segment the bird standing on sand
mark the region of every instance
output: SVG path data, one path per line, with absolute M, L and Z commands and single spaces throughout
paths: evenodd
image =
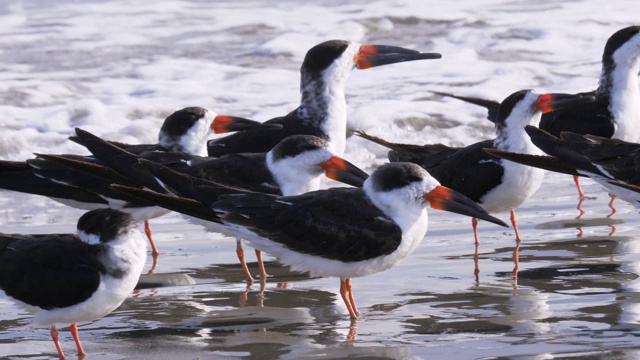
M 542 183 L 544 175 L 542 170 L 507 161 L 499 160 L 485 152 L 483 148 L 493 148 L 531 154 L 542 153 L 531 141 L 523 129 L 525 125 L 538 125 L 542 114 L 578 102 L 593 101 L 593 97 L 552 94 L 539 95 L 530 90 L 521 90 L 507 97 L 500 105 L 496 122 L 496 139 L 478 142 L 463 148 L 453 148 L 440 144 L 420 145 L 396 144 L 359 132 L 358 135 L 390 148 L 389 157 L 390 161 L 410 161 L 420 165 L 442 184 L 463 194 L 479 204 L 489 213 L 509 211 L 517 243 L 521 240 L 518 230 L 515 209 L 535 193 Z M 477 219 L 473 217 L 472 221 L 475 243 L 479 244 L 477 229 Z
M 633 142 L 640 142 L 640 90 L 638 80 L 638 74 L 640 70 L 640 26 L 635 25 L 621 29 L 616 32 L 607 40 L 602 57 L 602 64 L 598 87 L 595 91 L 576 94 L 586 96 L 595 96 L 595 101 L 566 107 L 560 110 L 543 115 L 539 125 L 540 128 L 559 138 L 564 130 L 579 134 L 587 134 Z M 456 96 L 443 93 L 438 94 L 452 97 L 486 107 L 489 111 L 489 119 L 495 122 L 495 115 L 499 106 L 497 102 L 477 98 Z M 579 177 L 574 177 L 580 198 L 585 198 L 579 183 Z
M 147 220 L 166 214 L 166 210 L 157 208 L 146 203 L 134 202 L 109 188 L 110 182 L 91 175 L 75 171 L 48 160 L 41 156 L 23 162 L 7 161 L 0 161 L 0 188 L 48 197 L 67 206 L 87 210 L 109 207 L 130 213 L 136 221 L 144 221 L 145 229 L 154 256 L 159 253 L 152 239 L 152 232 Z M 137 154 L 147 151 L 157 150 L 186 152 L 192 154 L 202 155 L 206 153 L 206 139 L 211 132 L 210 128 L 213 116 L 207 116 L 207 110 L 199 107 L 188 107 L 173 113 L 165 119 L 159 132 L 157 144 L 146 144 L 134 145 L 112 142 L 112 145 Z M 69 158 L 94 163 L 101 163 L 91 156 L 63 155 Z M 82 140 L 71 136 L 71 140 L 82 144 Z
M 344 154 L 347 132 L 347 110 L 345 94 L 346 81 L 353 69 L 362 69 L 403 62 L 428 59 L 437 59 L 442 56 L 437 53 L 424 53 L 399 47 L 383 45 L 364 45 L 342 40 L 331 40 L 319 44 L 311 48 L 307 53 L 300 69 L 301 77 L 300 87 L 301 97 L 300 106 L 287 115 L 269 120 L 263 123 L 246 119 L 220 115 L 214 120 L 213 128 L 216 133 L 242 131 L 228 136 L 208 141 L 208 155 L 216 157 L 232 153 L 267 152 L 283 139 L 291 135 L 301 134 L 314 135 L 330 142 L 332 152 L 340 157 Z
M 146 241 L 143 234 L 136 227 L 130 215 L 113 209 L 99 209 L 87 212 L 78 219 L 77 234 L 54 234 L 38 235 L 0 234 L 0 287 L 5 293 L 34 314 L 34 323 L 51 325 L 50 332 L 60 358 L 66 358 L 58 341 L 57 323 L 71 323 L 71 332 L 74 338 L 79 356 L 86 355 L 78 338 L 77 322 L 92 321 L 107 315 L 119 306 L 135 288 L 146 259 Z
M 410 163 L 393 163 L 381 166 L 365 181 L 362 189 L 346 188 L 336 188 L 311 192 L 302 195 L 278 197 L 264 194 L 253 193 L 230 195 L 213 204 L 212 209 L 220 214 L 221 219 L 253 246 L 274 256 L 282 263 L 300 271 L 307 271 L 313 276 L 340 277 L 340 293 L 352 319 L 359 317 L 352 289 L 351 279 L 389 269 L 411 254 L 425 236 L 428 223 L 427 206 L 480 218 L 505 226 L 503 222 L 489 215 L 480 207 L 466 197 L 441 185 L 421 167 Z

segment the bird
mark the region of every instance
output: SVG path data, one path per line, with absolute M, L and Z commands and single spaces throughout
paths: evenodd
M 640 208 L 640 148 L 640 144 L 590 135 L 584 135 L 567 132 L 562 132 L 559 138 L 543 130 L 528 125 L 525 130 L 529 135 L 533 143 L 548 155 L 532 155 L 489 149 L 485 151 L 495 156 L 522 164 L 556 172 L 579 176 L 588 176 L 605 187 L 612 194 Z
M 509 211 L 517 242 L 521 242 L 514 210 L 535 193 L 543 181 L 544 171 L 515 163 L 496 159 L 485 152 L 483 148 L 493 148 L 531 154 L 541 154 L 540 150 L 532 144 L 524 129 L 524 125 L 538 125 L 542 114 L 578 102 L 593 101 L 593 97 L 558 94 L 538 94 L 530 90 L 520 90 L 506 97 L 500 105 L 496 122 L 496 139 L 479 142 L 462 148 L 449 147 L 442 144 L 416 145 L 391 143 L 360 131 L 356 135 L 390 148 L 389 157 L 390 161 L 410 161 L 420 165 L 442 184 L 463 194 L 479 204 L 489 213 Z M 476 246 L 479 244 L 477 229 L 477 219 L 473 218 L 472 224 Z
M 143 233 L 138 230 L 132 217 L 127 213 L 108 208 L 88 211 L 78 219 L 76 234 L 0 234 L 0 287 L 6 295 L 34 314 L 33 321 L 38 324 L 49 325 L 51 336 L 60 358 L 66 358 L 59 342 L 55 323 L 70 323 L 79 356 L 85 356 L 78 334 L 77 322 L 93 321 L 108 314 L 120 306 L 135 288 L 146 259 L 146 240 Z
M 309 192 L 295 196 L 280 196 L 255 192 L 242 192 L 226 189 L 214 183 L 207 185 L 191 184 L 200 194 L 197 199 L 156 193 L 143 189 L 113 185 L 113 187 L 175 210 L 222 226 L 225 232 L 248 240 L 252 246 L 273 255 L 282 263 L 296 270 L 309 272 L 311 276 L 340 277 L 341 295 L 352 319 L 359 317 L 353 294 L 350 278 L 371 274 L 391 268 L 412 252 L 425 235 L 428 221 L 426 207 L 477 217 L 508 228 L 505 223 L 493 217 L 467 197 L 441 185 L 427 171 L 415 164 L 398 162 L 382 165 L 365 180 L 362 188 L 332 188 Z M 161 165 L 144 162 L 156 168 L 154 172 L 167 172 Z M 344 170 L 339 167 L 333 175 L 344 175 Z M 164 174 L 161 179 L 168 179 L 172 174 Z M 186 182 L 175 178 L 174 183 Z M 178 177 L 186 175 L 175 173 Z
M 215 133 L 241 131 L 221 138 L 213 139 L 208 142 L 208 156 L 218 157 L 225 154 L 244 152 L 267 152 L 281 140 L 290 135 L 299 134 L 313 135 L 330 141 L 333 153 L 339 156 L 344 154 L 347 132 L 347 115 L 345 93 L 346 82 L 353 68 L 363 69 L 390 64 L 417 60 L 442 58 L 440 53 L 424 53 L 399 47 L 383 45 L 364 45 L 343 40 L 333 40 L 323 42 L 311 48 L 307 53 L 300 69 L 301 77 L 300 87 L 301 97 L 300 106 L 285 116 L 274 118 L 263 123 L 247 119 L 224 115 L 218 115 L 214 120 L 213 128 Z
M 595 96 L 595 101 L 566 107 L 560 110 L 543 115 L 538 127 L 559 138 L 563 130 L 579 134 L 589 134 L 607 138 L 612 138 L 632 142 L 640 142 L 640 92 L 638 80 L 638 74 L 640 70 L 640 26 L 635 25 L 620 29 L 610 36 L 605 45 L 602 57 L 602 65 L 597 90 L 575 94 L 585 96 Z M 443 93 L 438 94 L 452 97 L 486 107 L 489 112 L 489 119 L 495 122 L 495 116 L 499 103 L 472 97 L 464 97 Z M 574 177 L 580 198 L 585 198 L 577 177 Z
M 167 211 L 143 202 L 133 202 L 121 193 L 113 191 L 109 188 L 110 183 L 90 174 L 78 172 L 46 159 L 47 154 L 41 154 L 35 158 L 24 161 L 0 161 L 0 188 L 15 191 L 45 196 L 68 206 L 85 210 L 110 207 L 131 213 L 136 220 L 144 221 L 145 229 L 154 256 L 159 253 L 153 241 L 151 229 L 147 220 L 166 214 Z M 114 147 L 118 147 L 132 153 L 140 153 L 153 150 L 178 151 L 194 154 L 206 155 L 206 140 L 211 131 L 212 116 L 207 114 L 207 110 L 199 107 L 187 107 L 173 113 L 165 119 L 159 133 L 157 144 L 147 144 L 133 145 L 114 142 L 110 142 Z M 97 162 L 93 156 L 63 155 L 69 158 L 87 162 Z M 70 137 L 72 141 L 82 144 L 82 138 Z
M 366 179 L 362 188 L 334 188 L 316 191 L 294 196 L 279 196 L 257 193 L 232 194 L 223 196 L 210 207 L 231 230 L 236 231 L 254 247 L 275 256 L 279 262 L 296 270 L 309 272 L 311 276 L 340 277 L 340 293 L 352 319 L 358 319 L 359 313 L 354 298 L 351 279 L 389 269 L 411 254 L 425 236 L 428 223 L 427 207 L 454 212 L 484 219 L 503 226 L 507 226 L 504 222 L 491 216 L 474 202 L 463 195 L 443 186 L 424 169 L 413 163 L 391 163 L 380 166 Z
M 354 165 L 330 152 L 328 141 L 311 135 L 295 135 L 287 137 L 267 153 L 230 154 L 219 158 L 201 157 L 184 153 L 168 152 L 147 152 L 137 155 L 112 145 L 96 136 L 80 129 L 76 129 L 77 136 L 102 164 L 110 168 L 63 157 L 47 156 L 48 160 L 57 162 L 76 171 L 83 172 L 97 176 L 104 174 L 105 181 L 131 187 L 143 188 L 161 193 L 171 193 L 175 195 L 198 199 L 201 193 L 195 186 L 224 185 L 225 193 L 229 191 L 250 191 L 281 195 L 296 195 L 319 189 L 321 184 L 321 175 L 325 173 L 332 178 L 354 186 L 361 186 L 368 175 Z M 246 264 L 240 238 L 237 238 L 237 254 L 248 282 L 252 282 L 252 277 Z M 265 279 L 266 273 L 261 254 L 257 252 L 261 278 Z M 155 202 L 134 196 L 131 200 L 147 204 Z M 211 231 L 219 231 L 217 227 L 210 228 L 212 224 L 208 222 L 204 224 Z M 167 169 L 163 172 L 158 170 L 156 163 Z M 129 193 L 123 192 L 124 197 L 130 197 Z

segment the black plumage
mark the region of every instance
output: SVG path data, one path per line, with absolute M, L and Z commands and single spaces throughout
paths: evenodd
M 364 261 L 392 253 L 400 245 L 402 234 L 400 227 L 390 218 L 373 204 L 361 189 L 334 188 L 330 190 L 321 190 L 294 197 L 277 197 L 261 194 L 228 195 L 212 205 L 213 210 L 226 213 L 220 217 L 223 221 L 243 226 L 260 236 L 281 244 L 292 250 L 297 252 L 345 262 Z

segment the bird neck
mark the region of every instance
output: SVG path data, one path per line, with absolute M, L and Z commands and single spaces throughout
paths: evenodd
M 426 234 L 428 222 L 428 216 L 426 206 L 422 201 L 415 201 L 421 196 L 418 191 L 412 192 L 408 192 L 404 190 L 393 190 L 386 192 L 376 192 L 373 188 L 372 181 L 365 181 L 363 189 L 370 202 L 388 217 L 392 219 L 400 228 L 405 237 L 422 239 Z
M 640 58 L 635 58 L 628 61 L 617 63 L 605 72 L 604 68 L 597 94 L 599 96 L 606 96 L 609 101 L 609 105 L 608 109 L 611 115 L 615 125 L 615 131 L 612 137 L 618 139 L 635 142 L 640 138 L 640 92 L 638 80 L 638 73 L 640 69 Z
M 290 196 L 299 195 L 308 192 L 318 190 L 320 187 L 322 173 L 319 168 L 315 171 L 307 171 L 304 169 L 311 169 L 311 166 L 302 163 L 303 159 L 291 158 L 288 160 L 274 161 L 272 151 L 266 154 L 266 164 L 274 179 L 278 184 L 283 196 Z M 292 167 L 294 169 L 300 169 L 300 171 L 291 171 Z M 298 162 L 296 164 L 291 162 Z
M 540 122 L 541 116 L 541 112 L 536 112 L 526 124 L 505 126 L 501 128 L 497 129 L 497 136 L 494 142 L 494 146 L 497 150 L 537 155 L 542 154 L 542 151 L 531 142 L 530 138 L 524 130 L 525 125 L 530 125 L 538 127 Z
M 346 144 L 347 116 L 345 90 L 344 91 L 345 84 L 343 80 L 339 79 L 328 79 L 333 82 L 331 84 L 323 79 L 314 79 L 306 82 L 305 86 L 301 86 L 301 104 L 298 110 L 298 115 L 302 120 L 305 125 L 318 129 L 321 135 L 329 141 L 332 152 L 339 156 L 343 156 Z
M 191 128 L 184 134 L 180 136 L 172 136 L 160 131 L 158 144 L 171 151 L 178 152 L 185 152 L 194 155 L 203 156 L 207 156 L 207 145 L 206 140 L 211 132 L 209 125 L 204 121 L 199 121 L 193 126 L 196 128 Z
M 132 277 L 136 278 L 140 275 L 146 259 L 146 238 L 138 229 L 132 228 L 127 233 L 122 235 L 119 239 L 112 240 L 103 245 L 105 249 L 103 253 L 104 258 L 102 262 L 108 274 L 116 278 Z

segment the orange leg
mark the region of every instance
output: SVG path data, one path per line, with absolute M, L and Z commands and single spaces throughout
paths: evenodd
M 516 246 L 513 252 L 512 257 L 514 264 L 513 275 L 514 285 L 514 289 L 517 289 L 517 281 L 519 269 L 519 251 L 521 242 L 522 241 L 518 240 L 516 242 Z
M 261 279 L 267 280 L 266 279 L 268 275 L 266 272 L 266 271 L 262 257 L 262 252 L 259 250 L 255 250 L 255 252 L 258 263 L 260 274 Z
M 580 198 L 583 199 L 585 198 L 585 196 L 581 188 L 579 180 L 581 178 L 578 176 L 573 176 L 579 195 Z
M 580 219 L 584 214 L 585 213 L 583 209 L 582 208 L 582 204 L 583 204 L 585 199 L 584 198 L 580 198 L 579 202 L 576 208 L 579 212 L 579 214 L 576 218 L 576 219 Z
M 149 240 L 152 252 L 152 254 L 156 255 L 160 254 L 159 253 L 152 238 L 152 232 L 148 221 L 146 221 L 144 222 L 145 232 Z
M 239 298 L 239 307 L 245 307 L 247 303 L 248 297 L 248 295 L 252 286 L 251 282 L 250 284 L 249 282 L 246 287 L 245 291 L 242 292 Z
M 78 352 L 78 356 L 85 356 L 86 354 L 83 349 L 79 338 L 78 333 L 77 325 L 78 324 L 74 323 L 70 325 L 70 330 L 76 344 L 76 345 Z
M 262 278 L 260 281 L 260 287 L 258 297 L 257 306 L 260 307 L 264 307 L 264 300 L 265 296 L 264 295 L 266 287 L 266 279 Z
M 611 208 L 611 212 L 607 217 L 609 218 L 613 216 L 617 211 L 615 207 L 613 205 L 614 201 L 615 201 L 616 197 L 615 195 L 609 194 L 610 198 L 611 198 L 609 204 L 610 210 Z
M 347 336 L 347 340 L 355 340 L 357 335 L 357 320 L 355 319 L 351 319 L 351 322 L 349 327 L 349 331 Z
M 355 303 L 352 292 L 351 279 L 342 279 L 341 277 L 340 284 L 340 293 L 350 315 L 351 319 L 357 319 L 359 315 Z
M 58 339 L 58 332 L 55 326 L 56 325 L 52 325 L 50 329 L 50 331 L 51 337 L 54 343 L 58 353 L 60 359 L 66 359 L 59 342 Z
M 480 271 L 479 266 L 479 244 L 476 244 L 475 249 L 474 256 L 473 256 L 475 268 L 474 267 L 474 272 L 476 283 L 477 285 L 479 282 L 479 275 Z
M 517 224 L 517 220 L 515 215 L 515 211 L 513 208 L 510 212 L 510 217 L 512 224 L 514 228 L 516 239 L 517 242 L 520 242 L 521 240 L 518 229 Z
M 152 265 L 147 274 L 148 275 L 152 275 L 154 272 L 158 264 L 158 254 L 151 254 L 152 258 Z
M 346 282 L 347 287 L 349 294 L 349 299 L 353 309 L 355 312 L 357 317 L 360 313 L 359 312 L 357 309 L 356 303 L 354 298 L 353 293 L 351 281 L 351 279 L 347 279 Z
M 475 240 L 475 244 L 476 246 L 480 244 L 477 231 L 478 219 L 474 217 L 472 219 L 472 226 Z
M 251 284 L 253 283 L 253 279 L 250 273 L 244 257 L 244 251 L 241 244 L 241 239 L 237 238 L 237 245 L 236 250 L 237 256 L 241 264 L 244 273 L 248 283 Z

